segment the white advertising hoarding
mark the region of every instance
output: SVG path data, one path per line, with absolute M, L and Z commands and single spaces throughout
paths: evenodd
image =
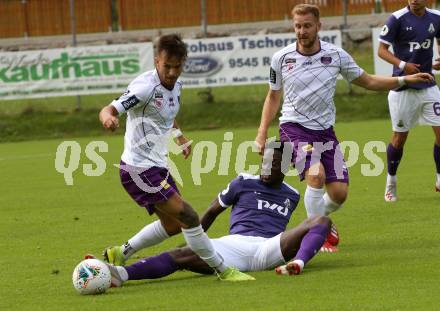
M 117 93 L 125 89 L 129 82 L 141 73 L 153 67 L 153 50 L 152 43 L 135 43 L 137 44 L 96 46 L 59 49 L 0 53 L 0 99 L 29 98 L 105 93 Z

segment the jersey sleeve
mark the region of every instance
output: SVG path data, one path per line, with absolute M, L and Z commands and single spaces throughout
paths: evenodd
M 119 114 L 123 114 L 134 107 L 144 104 L 151 98 L 151 94 L 153 90 L 149 85 L 137 77 L 136 79 L 131 82 L 128 87 L 126 91 L 118 98 L 113 101 L 111 105 L 115 107 Z
M 391 15 L 387 20 L 385 24 L 382 28 L 379 38 L 379 41 L 384 43 L 390 45 L 395 41 L 399 26 L 399 20 L 393 15 Z
M 272 58 L 271 62 L 269 80 L 269 85 L 271 90 L 280 90 L 282 87 L 281 66 L 280 59 L 278 53 L 276 53 Z
M 238 200 L 239 193 L 241 189 L 242 185 L 243 178 L 240 176 L 231 181 L 223 191 L 219 193 L 218 198 L 219 204 L 225 208 L 230 206 L 236 203 Z
M 343 77 L 350 82 L 354 80 L 362 75 L 364 71 L 358 66 L 354 60 L 347 52 L 342 49 L 341 48 L 339 52 L 340 58 L 340 72 Z

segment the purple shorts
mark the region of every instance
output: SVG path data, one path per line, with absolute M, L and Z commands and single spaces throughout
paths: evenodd
M 154 205 L 157 203 L 165 202 L 175 193 L 180 194 L 178 189 L 171 175 L 167 169 L 159 167 L 143 168 L 128 165 L 122 161 L 120 163 L 120 177 L 122 185 L 127 192 L 138 205 L 146 208 L 149 214 L 153 214 L 155 210 Z
M 305 177 L 305 172 L 314 164 L 321 162 L 325 170 L 326 179 L 326 183 L 336 182 L 343 182 L 349 184 L 348 171 L 341 151 L 339 147 L 339 142 L 336 137 L 333 127 L 325 130 L 312 130 L 304 127 L 296 123 L 284 123 L 280 125 L 280 140 L 284 143 L 290 143 L 289 145 L 285 144 L 284 150 L 291 150 L 292 154 L 291 162 L 298 171 L 301 182 Z

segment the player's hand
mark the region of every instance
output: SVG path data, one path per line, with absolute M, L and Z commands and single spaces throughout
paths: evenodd
M 432 67 L 434 70 L 440 70 L 440 58 L 436 58 L 438 59 L 435 59 L 435 62 Z
M 107 115 L 109 116 L 103 118 L 102 121 L 103 127 L 112 131 L 116 130 L 119 126 L 119 121 L 117 117 L 111 115 Z
M 264 150 L 267 137 L 267 134 L 259 131 L 256 137 L 254 142 L 258 150 L 260 155 L 262 155 L 264 154 Z
M 406 84 L 423 83 L 430 83 L 435 81 L 433 76 L 431 74 L 425 73 L 419 73 L 411 75 L 407 76 L 404 76 L 405 82 Z
M 182 147 L 182 153 L 184 157 L 184 159 L 186 159 L 190 156 L 191 152 L 191 141 L 190 141 L 183 135 L 177 138 L 176 137 L 177 143 L 178 145 Z
M 404 73 L 407 75 L 415 74 L 420 72 L 419 68 L 420 66 L 420 64 L 408 63 L 406 63 L 404 69 Z

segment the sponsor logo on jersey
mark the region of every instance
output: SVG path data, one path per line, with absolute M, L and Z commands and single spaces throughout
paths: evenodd
M 121 103 L 125 110 L 128 110 L 133 107 L 141 101 L 134 95 L 127 99 L 121 102 Z
M 219 71 L 223 67 L 220 61 L 210 56 L 198 56 L 196 57 L 188 57 L 185 63 L 183 71 L 182 76 L 191 77 L 199 77 L 210 76 L 214 74 Z
M 384 25 L 382 28 L 380 35 L 383 36 L 387 35 L 389 31 L 389 29 L 387 25 Z
M 289 210 L 287 206 L 281 206 L 274 203 L 272 204 L 269 202 L 265 200 L 257 200 L 258 204 L 258 210 L 267 209 L 274 211 L 276 211 L 280 214 L 284 216 L 287 216 Z M 290 203 L 289 201 L 289 205 L 290 207 Z
M 418 42 L 408 42 L 409 46 L 409 51 L 412 52 L 415 50 L 423 49 L 427 49 L 431 48 L 432 41 L 431 39 L 427 39 L 422 43 L 421 44 Z
M 162 99 L 163 98 L 163 94 L 160 92 L 156 91 L 154 95 L 154 98 L 157 99 Z
M 311 65 L 314 63 L 311 61 L 307 61 L 301 64 L 304 66 Z
M 321 63 L 325 65 L 329 65 L 332 61 L 332 57 L 328 56 L 325 56 L 321 57 Z
M 433 33 L 435 32 L 435 29 L 433 24 L 431 22 L 430 25 L 428 29 L 428 32 Z

